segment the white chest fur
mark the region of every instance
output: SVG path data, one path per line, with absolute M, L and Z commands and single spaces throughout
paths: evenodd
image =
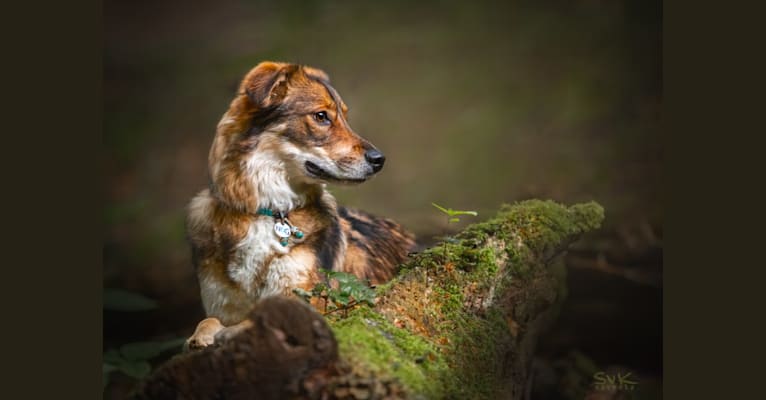
M 232 290 L 214 274 L 202 269 L 199 276 L 202 301 L 207 315 L 217 317 L 226 325 L 237 323 L 243 319 L 257 301 L 263 297 L 287 292 L 304 282 L 316 261 L 310 251 L 296 249 L 294 245 L 299 242 L 291 237 L 291 243 L 286 247 L 281 245 L 274 231 L 275 219 L 263 216 L 254 219 L 245 235 L 236 246 L 226 268 L 226 273 L 242 290 Z M 197 212 L 192 214 L 196 216 L 204 210 L 205 196 L 193 203 Z M 192 223 L 200 221 L 192 219 Z
M 246 236 L 237 246 L 228 266 L 227 271 L 232 280 L 238 283 L 251 299 L 255 300 L 261 297 L 281 293 L 294 287 L 305 278 L 306 270 L 312 266 L 307 264 L 307 260 L 292 252 L 294 243 L 284 246 L 280 244 L 279 239 L 274 230 L 275 219 L 266 217 L 256 218 L 251 225 Z M 265 272 L 265 276 L 261 276 Z

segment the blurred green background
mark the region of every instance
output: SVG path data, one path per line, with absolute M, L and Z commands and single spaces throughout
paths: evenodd
M 358 187 L 329 187 L 341 203 L 397 219 L 428 243 L 448 229 L 443 218 L 429 203 L 479 211 L 479 219 L 489 217 L 500 204 L 527 198 L 548 198 L 567 203 L 596 200 L 607 209 L 605 232 L 626 232 L 636 226 L 647 227 L 655 238 L 662 233 L 662 148 L 660 128 L 662 41 L 661 2 L 612 0 L 474 2 L 342 1 L 221 1 L 195 4 L 180 1 L 110 0 L 105 2 L 104 91 L 105 198 L 104 285 L 145 293 L 163 306 L 147 318 L 109 314 L 105 320 L 105 346 L 143 335 L 188 334 L 202 313 L 183 225 L 186 204 L 195 193 L 207 185 L 207 154 L 217 123 L 234 94 L 238 82 L 251 67 L 264 60 L 297 62 L 324 69 L 350 108 L 350 125 L 387 155 L 386 167 L 375 179 Z M 662 319 L 655 309 L 647 318 Z

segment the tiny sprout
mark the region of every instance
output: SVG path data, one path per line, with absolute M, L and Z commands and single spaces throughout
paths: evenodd
M 434 207 L 438 209 L 442 212 L 447 215 L 448 219 L 448 223 L 458 222 L 461 220 L 456 216 L 463 215 L 467 215 L 476 216 L 479 214 L 475 211 L 471 211 L 455 210 L 451 208 L 445 208 L 435 203 L 431 203 Z
M 475 211 L 455 210 L 451 208 L 445 208 L 437 204 L 432 202 L 431 204 L 447 216 L 447 224 L 458 222 L 460 221 L 459 215 L 467 215 L 476 216 L 479 214 Z M 449 258 L 447 247 L 447 242 L 453 242 L 454 244 L 455 239 L 451 237 L 447 236 L 443 242 L 443 254 L 446 260 Z

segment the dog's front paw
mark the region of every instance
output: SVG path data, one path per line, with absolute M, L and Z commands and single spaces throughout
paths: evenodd
M 247 319 L 235 325 L 229 326 L 219 330 L 214 336 L 215 345 L 220 345 L 226 342 L 232 340 L 236 336 L 253 326 L 253 322 L 251 320 Z
M 216 318 L 207 318 L 199 323 L 193 335 L 185 342 L 184 351 L 190 351 L 199 350 L 211 345 L 215 344 L 215 335 L 224 328 L 220 321 Z

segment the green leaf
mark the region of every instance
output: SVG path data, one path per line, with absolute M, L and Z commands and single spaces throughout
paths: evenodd
M 337 289 L 332 289 L 332 288 L 327 291 L 327 295 L 329 299 L 334 301 L 340 294 L 340 291 Z
M 330 279 L 334 279 L 338 284 L 338 288 L 332 288 L 322 284 L 322 288 L 326 289 L 327 296 L 333 304 L 337 303 L 337 305 L 344 306 L 348 306 L 351 302 L 352 297 L 358 303 L 364 302 L 371 305 L 374 304 L 375 292 L 369 287 L 369 283 L 360 279 L 356 276 L 352 274 L 336 271 L 328 271 L 322 270 Z M 316 290 L 319 285 L 313 289 Z
M 312 289 L 311 294 L 314 296 L 321 296 L 324 291 L 328 289 L 328 286 L 321 282 L 320 282 Z
M 301 298 L 305 301 L 309 302 L 312 296 L 312 293 L 305 290 L 301 288 L 295 288 L 291 291 L 295 294 Z
M 124 358 L 123 357 L 119 352 L 119 351 L 115 349 L 111 349 L 104 353 L 102 358 L 104 363 L 114 364 L 115 365 L 124 362 Z
M 450 218 L 449 221 L 451 223 L 455 222 L 459 222 L 461 220 L 458 218 Z
M 361 297 L 363 298 L 359 298 L 356 300 L 360 303 L 365 303 L 369 305 L 370 306 L 374 306 L 374 297 L 370 298 L 371 297 Z
M 438 209 L 444 213 L 450 215 L 450 211 L 446 209 L 445 208 L 440 206 L 435 203 L 432 202 L 431 204 Z
M 368 287 L 362 286 L 352 288 L 351 295 L 357 302 L 364 302 L 370 305 L 374 305 L 375 293 L 373 290 Z
M 347 273 L 341 272 L 335 272 L 333 277 L 332 278 L 338 281 L 338 283 L 342 285 L 354 282 L 358 282 L 359 280 L 355 275 Z
M 476 216 L 479 214 L 475 211 L 470 211 L 456 210 L 449 208 L 445 208 L 438 205 L 434 203 L 431 203 L 432 205 L 450 217 L 454 217 L 460 215 L 469 215 Z M 451 221 L 449 222 L 457 222 L 455 221 L 449 220 Z
M 102 366 L 103 379 L 102 382 L 102 389 L 105 389 L 108 385 L 111 372 L 118 369 L 116 366 L 107 363 L 103 363 Z
M 124 345 L 120 348 L 120 353 L 128 360 L 133 361 L 148 360 L 153 358 L 168 350 L 175 349 L 180 351 L 182 346 L 186 339 L 184 338 L 178 338 L 166 341 L 153 341 L 129 343 Z
M 449 215 L 453 216 L 458 215 L 469 215 L 476 216 L 479 214 L 475 211 L 469 211 L 451 210 L 450 208 L 451 214 Z
M 329 270 L 322 268 L 318 269 L 331 280 L 337 273 L 337 272 L 330 270 Z
M 140 380 L 147 376 L 151 371 L 151 365 L 146 361 L 127 361 L 117 366 L 119 370 L 127 375 Z
M 349 293 L 339 292 L 336 297 L 335 295 L 334 301 L 341 304 L 341 305 L 346 306 L 349 304 L 350 300 L 350 295 Z
M 103 295 L 103 307 L 105 310 L 124 311 L 143 311 L 157 308 L 157 303 L 153 300 L 146 297 L 140 294 L 120 289 L 104 289 Z

